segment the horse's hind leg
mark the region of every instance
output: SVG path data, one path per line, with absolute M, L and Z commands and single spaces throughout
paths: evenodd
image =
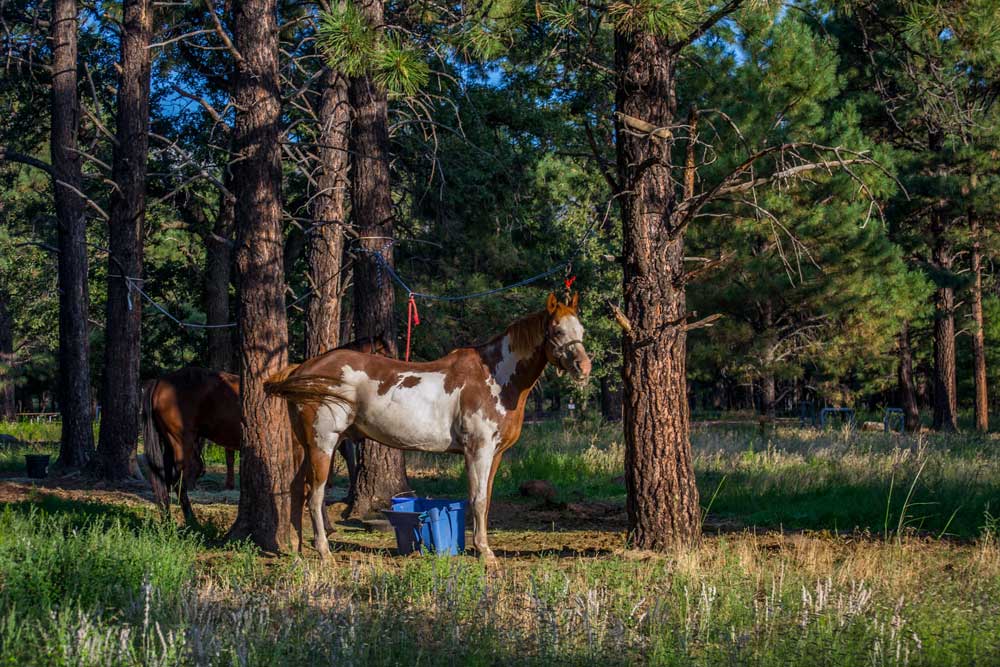
M 329 547 L 325 525 L 325 488 L 328 478 L 331 461 L 330 453 L 317 446 L 313 446 L 309 450 L 311 479 L 309 504 L 314 533 L 314 545 L 322 558 L 326 558 L 329 554 Z
M 234 475 L 236 454 L 235 450 L 228 449 L 225 451 L 226 459 L 226 475 L 224 487 L 227 490 L 231 490 L 235 488 L 235 479 Z
M 354 415 L 350 406 L 341 404 L 328 404 L 318 408 L 313 425 L 306 435 L 306 449 L 310 458 L 311 472 L 310 510 L 314 531 L 314 544 L 322 558 L 329 555 L 329 545 L 326 535 L 324 515 L 325 488 L 328 478 L 332 456 L 339 443 L 341 435 L 352 423 Z

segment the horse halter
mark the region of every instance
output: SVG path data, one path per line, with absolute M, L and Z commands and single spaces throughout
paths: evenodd
M 553 356 L 560 361 L 560 370 L 570 372 L 570 369 L 562 368 L 562 359 L 570 356 L 564 352 L 569 346 L 578 345 L 584 347 L 583 339 L 573 339 L 557 345 L 553 340 L 550 332 L 552 327 L 546 328 L 545 341 L 552 346 L 552 352 Z

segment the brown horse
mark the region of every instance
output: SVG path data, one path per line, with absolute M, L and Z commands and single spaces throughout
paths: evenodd
M 550 293 L 545 309 L 517 320 L 503 332 L 479 347 L 458 348 L 439 360 L 426 363 L 411 363 L 347 351 L 332 351 L 309 360 L 265 383 L 265 391 L 288 400 L 294 436 L 305 448 L 309 461 L 310 512 L 313 522 L 315 547 L 324 558 L 330 552 L 321 510 L 332 454 L 342 438 L 366 437 L 398 449 L 464 454 L 469 484 L 469 494 L 475 526 L 474 544 L 482 557 L 491 565 L 496 560 L 487 542 L 486 524 L 493 482 L 503 452 L 514 444 L 521 434 L 526 398 L 549 362 L 581 381 L 588 377 L 592 366 L 582 342 L 584 332 L 578 318 L 578 295 L 565 305 Z
M 156 503 L 165 511 L 169 510 L 170 490 L 178 486 L 180 501 L 186 520 L 195 520 L 187 493 L 204 471 L 202 452 L 204 439 L 210 440 L 226 449 L 227 470 L 225 488 L 234 489 L 235 454 L 240 448 L 240 423 L 241 415 L 239 377 L 233 374 L 189 366 L 144 384 L 142 407 L 142 419 L 145 454 Z M 366 338 L 338 348 L 369 354 L 385 354 L 386 346 L 382 338 Z M 356 478 L 352 442 L 345 441 L 339 450 L 346 460 L 352 490 Z

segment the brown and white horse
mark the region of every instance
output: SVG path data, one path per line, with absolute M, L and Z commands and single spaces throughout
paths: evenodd
M 226 449 L 227 470 L 225 488 L 234 489 L 235 454 L 240 448 L 240 423 L 241 415 L 239 378 L 234 374 L 189 366 L 144 384 L 142 404 L 142 421 L 144 448 L 155 500 L 163 511 L 169 510 L 170 490 L 179 486 L 179 497 L 186 521 L 195 519 L 187 493 L 204 471 L 202 452 L 204 439 L 210 440 Z M 385 342 L 379 338 L 367 338 L 350 343 L 342 348 L 369 354 L 385 354 Z M 356 475 L 351 441 L 344 440 L 339 449 L 347 462 L 352 492 Z
M 425 363 L 411 363 L 347 351 L 332 351 L 307 361 L 290 372 L 284 372 L 265 384 L 265 391 L 288 400 L 294 435 L 305 448 L 310 462 L 310 505 L 316 550 L 324 557 L 330 553 L 321 511 L 332 454 L 342 437 L 367 437 L 397 449 L 464 454 L 474 523 L 474 545 L 489 564 L 496 560 L 488 544 L 486 527 L 493 482 L 503 452 L 516 442 L 521 432 L 526 398 L 549 362 L 581 381 L 588 377 L 592 366 L 582 341 L 584 332 L 578 317 L 578 294 L 566 305 L 550 293 L 545 309 L 517 320 L 483 346 L 456 349 L 441 359 Z

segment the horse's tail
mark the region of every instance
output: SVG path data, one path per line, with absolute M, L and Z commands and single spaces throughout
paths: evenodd
M 268 392 L 268 385 L 271 383 L 278 383 L 287 379 L 290 374 L 298 368 L 301 364 L 293 364 L 286 367 L 266 379 L 265 384 L 265 391 Z
M 314 375 L 301 375 L 288 377 L 289 369 L 285 369 L 271 377 L 264 383 L 265 392 L 269 395 L 285 398 L 287 401 L 298 404 L 313 404 L 333 402 L 338 403 L 347 403 L 348 399 L 343 394 L 343 389 L 339 383 L 330 378 Z
M 174 477 L 174 469 L 172 451 L 165 451 L 162 437 L 154 415 L 153 406 L 153 396 L 159 380 L 151 380 L 145 384 L 143 391 L 141 415 L 145 457 L 149 470 L 149 477 L 155 501 L 165 511 L 169 506 L 169 490 L 173 483 Z

